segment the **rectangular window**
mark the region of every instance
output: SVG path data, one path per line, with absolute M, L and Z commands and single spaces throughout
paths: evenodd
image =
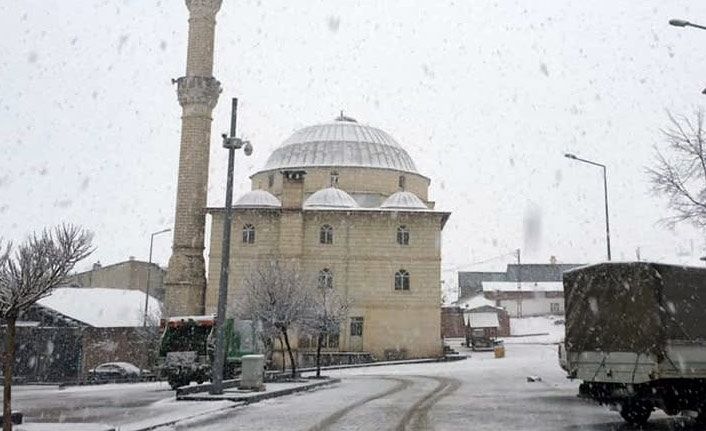
M 332 333 L 327 336 L 328 339 L 326 344 L 328 348 L 338 348 L 339 346 L 339 334 L 337 333 Z
M 310 337 L 306 335 L 302 335 L 299 339 L 299 348 L 309 348 L 311 345 Z
M 351 317 L 350 331 L 350 335 L 353 336 L 362 336 L 363 334 L 363 317 Z
M 560 303 L 550 303 L 550 312 L 553 313 L 559 313 L 561 312 L 560 307 Z

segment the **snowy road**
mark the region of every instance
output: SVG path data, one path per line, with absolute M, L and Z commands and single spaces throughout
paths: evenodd
M 475 353 L 466 361 L 362 368 L 327 372 L 343 379 L 340 384 L 313 392 L 298 394 L 215 412 L 230 403 L 176 402 L 165 384 L 116 385 L 65 389 L 20 387 L 15 392 L 16 406 L 26 412 L 30 418 L 104 422 L 120 426 L 121 431 L 139 428 L 148 424 L 164 422 L 175 414 L 211 412 L 198 418 L 159 428 L 160 431 L 195 430 L 285 430 L 289 431 L 360 430 L 582 430 L 606 431 L 635 429 L 624 424 L 617 413 L 576 398 L 578 382 L 568 381 L 557 365 L 555 345 L 509 344 L 507 348 L 507 358 L 494 359 L 492 353 Z M 654 413 L 646 430 L 696 430 L 682 419 L 671 419 L 660 413 Z M 540 376 L 542 381 L 527 382 L 527 376 Z
M 508 355 L 503 359 L 494 359 L 491 353 L 474 353 L 469 360 L 450 363 L 438 363 L 355 369 L 328 373 L 344 380 L 337 386 L 311 393 L 292 396 L 234 409 L 205 419 L 182 423 L 177 426 L 165 427 L 159 431 L 194 430 L 300 430 L 304 431 L 345 430 L 551 430 L 590 430 L 601 431 L 634 429 L 624 424 L 617 413 L 576 398 L 578 382 L 568 381 L 557 365 L 555 345 L 507 345 Z M 646 430 L 695 429 L 681 420 L 670 419 L 660 413 L 655 413 Z M 527 382 L 527 376 L 541 376 L 542 382 Z

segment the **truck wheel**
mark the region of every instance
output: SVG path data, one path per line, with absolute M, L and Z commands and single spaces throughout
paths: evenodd
M 702 426 L 706 425 L 706 402 L 703 402 L 699 408 L 697 410 L 697 415 L 695 419 L 697 425 Z
M 652 411 L 652 407 L 647 403 L 635 401 L 627 402 L 621 405 L 620 412 L 623 419 L 628 423 L 634 425 L 644 425 L 648 420 Z

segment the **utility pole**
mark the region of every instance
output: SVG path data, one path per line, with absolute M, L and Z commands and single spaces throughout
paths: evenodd
M 228 163 L 223 232 L 220 275 L 216 321 L 216 341 L 212 371 L 212 382 L 210 394 L 219 395 L 223 393 L 223 375 L 226 353 L 225 339 L 226 327 L 226 311 L 229 270 L 232 209 L 233 180 L 234 172 L 234 157 L 236 149 L 243 148 L 245 155 L 249 156 L 252 152 L 252 147 L 248 141 L 243 141 L 235 137 L 237 116 L 237 99 L 233 97 L 230 128 L 230 136 L 223 134 L 223 147 L 228 150 Z
M 523 295 L 521 287 L 521 251 L 519 248 L 516 250 L 517 258 L 517 262 L 518 266 L 516 275 L 517 281 L 518 296 L 517 303 L 517 317 L 520 318 L 522 317 L 522 295 Z

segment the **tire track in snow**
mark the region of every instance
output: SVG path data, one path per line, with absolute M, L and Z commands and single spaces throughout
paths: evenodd
M 414 376 L 418 377 L 436 380 L 440 384 L 415 403 L 407 411 L 395 429 L 395 431 L 407 431 L 409 425 L 409 429 L 416 431 L 429 430 L 433 429 L 432 425 L 429 421 L 428 417 L 428 413 L 435 404 L 443 398 L 453 393 L 461 386 L 461 382 L 456 379 L 442 377 L 420 376 Z
M 354 403 L 343 409 L 337 411 L 324 419 L 309 429 L 308 431 L 322 431 L 328 429 L 342 418 L 353 410 L 370 402 L 378 399 L 383 398 L 404 390 L 413 384 L 413 381 L 401 378 L 385 377 L 375 377 L 377 378 L 386 380 L 390 380 L 398 382 L 394 387 L 384 392 L 365 398 Z

